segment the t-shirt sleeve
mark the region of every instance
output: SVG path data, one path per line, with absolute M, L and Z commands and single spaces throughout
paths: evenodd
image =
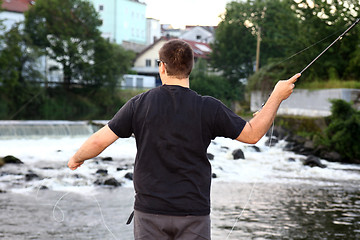
M 233 139 L 236 139 L 242 131 L 245 125 L 246 125 L 246 121 L 237 115 L 222 103 L 220 101 L 218 106 L 215 118 L 214 128 L 215 136 L 225 137 Z
M 133 108 L 133 102 L 131 98 L 125 105 L 123 105 L 120 109 L 108 123 L 109 128 L 119 137 L 122 138 L 126 138 L 131 136 L 133 132 L 132 124 L 133 114 L 134 113 Z

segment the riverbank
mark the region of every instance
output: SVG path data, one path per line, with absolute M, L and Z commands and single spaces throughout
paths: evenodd
M 312 117 L 290 116 L 277 116 L 274 122 L 274 127 L 269 130 L 267 136 L 273 135 L 273 142 L 276 142 L 280 140 L 286 140 L 287 144 L 284 148 L 284 150 L 307 156 L 312 156 L 334 162 L 351 163 L 360 164 L 360 160 L 357 157 L 349 158 L 336 151 L 337 150 L 323 144 L 327 139 L 326 132 L 331 122 L 331 117 Z M 343 128 L 338 130 L 348 131 L 353 130 L 355 133 L 359 128 L 355 126 L 351 129 L 346 129 L 345 119 L 344 121 Z M 359 136 L 354 136 L 354 141 L 348 142 L 348 144 L 358 144 L 355 139 Z M 357 123 L 358 127 L 359 123 Z

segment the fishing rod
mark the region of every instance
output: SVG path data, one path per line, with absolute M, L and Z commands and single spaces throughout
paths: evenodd
M 315 58 L 314 59 L 314 60 L 309 63 L 300 73 L 301 74 L 307 69 L 319 58 L 331 47 L 339 40 L 341 40 L 345 34 L 351 30 L 355 25 L 359 23 L 360 19 L 359 17 L 352 25 L 348 28 L 337 38 L 325 49 Z
M 350 26 L 340 35 L 328 46 L 316 57 L 301 71 L 299 73 L 301 74 L 306 70 L 316 61 L 331 47 L 339 40 L 341 40 L 346 33 L 348 32 L 356 25 L 360 22 L 360 18 L 356 18 L 358 19 Z M 256 111 L 253 115 L 255 116 L 261 110 L 265 104 L 267 100 L 266 101 L 262 103 L 260 110 Z
M 350 31 L 353 27 L 359 23 L 360 19 L 359 17 L 353 24 L 349 27 L 337 38 L 326 48 L 315 58 L 299 73 L 301 74 L 306 70 L 319 58 L 331 47 L 339 40 L 341 40 L 346 33 Z M 255 181 L 251 189 L 251 191 L 248 198 L 246 203 L 238 217 L 237 217 L 235 222 L 232 227 L 228 235 L 227 236 L 226 240 L 228 240 L 228 239 L 234 230 L 236 225 L 240 219 L 251 198 L 253 193 L 253 189 L 255 188 L 256 182 L 257 181 Z M 274 126 L 274 121 L 273 121 L 271 129 L 270 142 L 269 147 L 271 147 L 271 142 Z M 255 116 L 260 110 L 261 112 L 262 107 L 265 105 L 266 101 L 262 104 L 261 109 L 254 113 Z

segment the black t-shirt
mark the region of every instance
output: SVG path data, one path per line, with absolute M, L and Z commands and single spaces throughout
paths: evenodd
M 119 137 L 129 137 L 134 133 L 136 139 L 137 151 L 134 169 L 134 185 L 136 193 L 134 209 L 148 213 L 183 216 L 190 215 L 208 215 L 210 211 L 210 200 L 211 166 L 207 157 L 207 149 L 212 139 L 218 136 L 236 139 L 247 122 L 235 114 L 218 100 L 212 97 L 202 96 L 191 90 L 180 86 L 162 85 L 132 98 L 120 109 L 108 124 L 109 128 Z

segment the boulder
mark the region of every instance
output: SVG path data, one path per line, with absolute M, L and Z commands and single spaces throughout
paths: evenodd
M 209 160 L 213 160 L 214 159 L 214 155 L 210 153 L 207 153 L 207 157 Z
M 31 172 L 26 174 L 25 175 L 25 181 L 30 181 L 34 179 L 39 179 L 39 176 L 36 174 Z
M 289 135 L 289 131 L 284 128 L 285 127 L 279 126 L 274 126 L 274 127 L 269 129 L 269 130 L 266 134 L 266 136 L 270 137 L 272 134 L 272 136 L 277 138 L 281 140 L 288 137 Z
M 338 153 L 334 151 L 327 152 L 329 151 L 324 151 L 323 153 L 322 151 L 322 155 L 321 157 L 327 160 L 335 162 L 341 162 L 342 160 L 342 156 Z
M 217 175 L 214 173 L 212 173 L 212 178 L 217 178 Z
M 9 155 L 7 157 L 6 155 L 3 159 L 3 160 L 5 163 L 6 164 L 23 164 L 23 162 L 17 158 L 13 156 Z
M 265 145 L 270 147 L 275 146 L 278 142 L 279 140 L 278 139 L 273 137 L 273 138 L 270 139 L 270 137 L 265 143 Z
M 304 147 L 304 148 L 314 151 L 315 147 L 315 145 L 313 141 L 309 140 L 307 140 L 306 142 L 305 140 Z
M 94 184 L 97 185 L 102 185 L 103 183 L 100 179 L 96 179 L 98 180 L 94 181 Z
M 126 167 L 119 167 L 115 170 L 120 171 L 129 169 L 125 166 Z
M 124 177 L 127 179 L 132 180 L 133 180 L 133 173 L 129 172 L 127 173 L 126 173 Z
M 295 158 L 290 157 L 289 159 L 288 157 L 288 162 L 295 162 L 296 161 Z
M 260 148 L 254 145 L 253 145 L 249 147 L 253 148 L 256 152 L 261 152 Z
M 241 159 L 245 159 L 245 157 L 243 151 L 241 149 L 237 149 L 232 152 L 232 153 L 234 160 Z
M 306 166 L 315 167 L 326 168 L 326 165 L 322 164 L 319 158 L 315 156 L 311 155 L 309 156 L 304 160 L 303 164 Z
M 96 175 L 97 174 L 104 176 L 107 176 L 108 175 L 108 171 L 105 169 L 99 169 L 96 171 Z
M 119 182 L 114 178 L 109 178 L 111 179 L 108 179 L 104 181 L 104 185 L 107 185 L 116 187 L 121 186 L 121 183 Z
M 102 160 L 103 161 L 113 161 L 112 157 L 105 157 L 101 158 Z

